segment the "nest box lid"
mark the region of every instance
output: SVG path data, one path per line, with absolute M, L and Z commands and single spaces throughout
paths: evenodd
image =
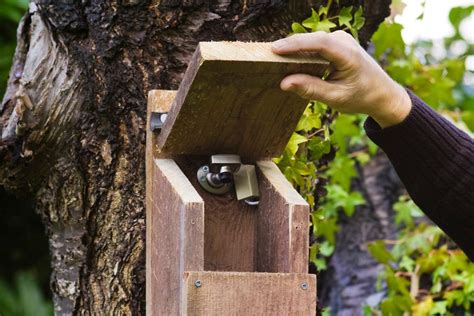
M 261 158 L 279 156 L 284 149 L 308 103 L 309 102 L 292 93 L 281 91 L 280 86 L 281 79 L 290 74 L 301 73 L 322 77 L 329 67 L 329 62 L 318 57 L 301 54 L 286 56 L 279 56 L 271 52 L 271 43 L 215 42 L 202 42 L 197 47 L 179 88 L 161 132 L 157 139 L 158 149 L 163 153 L 192 155 L 237 154 L 243 157 Z

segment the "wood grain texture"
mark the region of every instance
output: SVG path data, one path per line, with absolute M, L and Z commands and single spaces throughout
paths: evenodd
M 308 102 L 292 93 L 284 92 L 280 89 L 280 82 L 287 75 L 295 73 L 306 73 L 321 77 L 325 72 L 329 64 L 320 58 L 303 55 L 296 55 L 289 57 L 278 56 L 271 53 L 270 43 L 212 42 L 214 43 L 200 43 L 189 65 L 172 106 L 169 116 L 157 141 L 158 147 L 163 153 L 205 155 L 221 153 L 238 154 L 244 157 L 276 157 L 282 152 Z
M 260 185 L 261 197 L 257 222 L 257 271 L 268 272 L 285 272 L 308 273 L 309 229 L 309 205 L 289 183 L 276 165 L 271 161 L 258 161 L 257 166 Z
M 153 146 L 155 142 L 156 134 L 150 131 L 150 113 L 153 111 L 168 111 L 176 94 L 176 91 L 162 90 L 151 90 L 148 95 L 147 119 L 146 136 L 146 152 L 145 156 L 146 160 L 146 193 L 145 197 L 146 203 L 146 303 L 146 309 L 151 312 L 154 300 L 152 295 L 155 285 L 153 285 L 151 276 L 153 268 L 152 265 L 152 250 L 154 247 L 154 239 L 152 236 L 152 223 L 155 216 L 153 210 L 154 197 L 153 178 L 154 173 Z
M 147 263 L 147 315 L 176 315 L 182 312 L 180 295 L 182 286 L 182 273 L 186 270 L 204 270 L 204 202 L 174 161 L 169 159 L 155 159 L 153 175 L 153 199 L 151 208 L 147 210 L 148 214 L 147 226 L 148 230 L 147 243 L 148 254 Z
M 256 225 L 258 208 L 246 205 L 245 203 L 237 201 L 233 191 L 227 194 L 220 196 L 210 194 L 201 188 L 197 181 L 196 173 L 199 167 L 207 163 L 210 157 L 204 157 L 192 156 L 190 157 L 175 157 L 177 163 L 189 179 L 193 186 L 203 199 L 205 204 L 205 243 L 204 248 L 205 266 L 205 270 L 214 271 L 255 271 L 256 267 L 256 246 L 257 242 L 256 238 L 257 230 Z
M 250 273 L 220 272 L 186 272 L 184 275 L 185 291 L 182 296 L 185 301 L 186 315 L 201 315 L 205 316 L 220 315 L 316 315 L 316 275 L 302 274 Z M 197 280 L 201 281 L 201 287 L 194 286 Z M 306 290 L 301 287 L 304 282 L 308 286 Z

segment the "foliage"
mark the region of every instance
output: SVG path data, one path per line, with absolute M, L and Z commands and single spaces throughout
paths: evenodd
M 45 299 L 39 287 L 35 277 L 30 272 L 19 272 L 15 277 L 13 286 L 2 280 L 0 280 L 0 315 L 11 316 L 42 316 L 53 315 L 53 310 L 52 303 Z
M 422 217 L 422 213 L 408 197 L 402 197 L 394 206 L 396 224 L 402 227 L 396 240 L 388 242 L 377 241 L 368 246 L 369 250 L 376 260 L 384 264 L 385 270 L 379 277 L 387 284 L 387 296 L 380 305 L 381 312 L 385 315 L 402 315 L 405 311 L 415 315 L 449 315 L 455 310 L 463 310 L 469 314 L 473 309 L 471 305 L 474 300 L 474 265 L 444 234 L 440 229 L 422 220 L 415 220 Z M 463 20 L 474 12 L 474 6 L 453 8 L 449 14 L 450 20 L 455 30 L 455 35 L 444 40 L 446 57 L 437 60 L 431 53 L 433 43 L 421 42 L 407 48 L 401 37 L 402 25 L 387 21 L 374 36 L 375 54 L 383 63 L 387 72 L 396 80 L 411 89 L 433 107 L 452 120 L 461 128 L 469 132 L 474 130 L 472 119 L 474 111 L 474 96 L 463 82 L 465 78 L 473 75 L 466 72 L 465 65 L 466 58 L 473 53 L 473 45 L 463 38 L 459 27 Z M 456 53 L 453 48 L 456 41 L 462 41 L 466 47 L 462 53 Z
M 311 101 L 301 119 L 282 156 L 275 160 L 287 178 L 307 200 L 312 210 L 311 216 L 312 232 L 319 242 L 312 245 L 310 251 L 310 260 L 320 271 L 326 269 L 326 258 L 332 255 L 335 247 L 335 236 L 339 229 L 338 220 L 341 211 L 347 216 L 352 216 L 355 211 L 356 206 L 364 204 L 365 200 L 359 192 L 350 192 L 351 179 L 357 175 L 356 167 L 358 163 L 364 163 L 368 161 L 368 140 L 362 130 L 360 125 L 365 116 L 360 115 L 353 115 L 339 114 L 332 110 L 326 105 L 316 101 Z M 357 37 L 357 31 L 361 29 L 365 21 L 361 7 L 357 8 L 352 6 L 341 8 L 337 15 L 330 16 L 332 0 L 325 6 L 321 6 L 317 11 L 312 9 L 312 16 L 301 23 L 293 23 L 292 28 L 293 33 L 302 33 L 312 31 L 333 31 L 337 29 L 342 29 L 350 32 Z M 350 152 L 350 147 L 355 145 L 362 147 L 357 152 Z
M 338 114 L 319 102 L 311 101 L 283 156 L 275 160 L 287 177 L 307 199 L 312 208 L 311 218 L 313 232 L 317 242 L 310 247 L 310 259 L 320 271 L 326 269 L 326 259 L 333 253 L 339 228 L 338 221 L 340 214 L 351 216 L 357 206 L 365 202 L 359 192 L 351 192 L 351 180 L 357 176 L 356 166 L 367 162 L 377 149 L 364 135 L 361 124 L 365 117 L 359 115 Z M 469 261 L 463 252 L 456 247 L 439 228 L 428 223 L 421 212 L 410 198 L 403 195 L 394 206 L 396 224 L 400 226 L 400 232 L 395 241 L 374 241 L 368 245 L 368 251 L 385 267 L 379 278 L 379 288 L 386 291 L 386 298 L 376 307 L 364 306 L 363 315 L 401 315 L 408 313 L 415 315 L 447 315 L 464 310 L 467 316 L 474 309 L 471 304 L 474 300 L 474 264 Z M 446 57 L 436 58 L 432 53 L 433 43 L 422 41 L 407 46 L 402 37 L 403 26 L 387 19 L 373 36 L 374 56 L 390 75 L 401 84 L 408 87 L 428 103 L 467 132 L 474 132 L 474 92 L 464 82 L 465 77 L 474 75 L 466 72 L 465 59 L 474 52 L 474 45 L 463 38 L 459 28 L 462 22 L 474 12 L 474 6 L 452 8 L 449 17 L 456 33 L 451 37 L 444 39 Z M 341 9 L 337 15 L 328 17 L 331 1 L 328 5 L 312 11 L 312 16 L 301 23 L 293 23 L 292 28 L 293 33 L 344 29 L 354 34 L 361 26 L 362 10 L 351 7 Z M 455 48 L 461 42 L 466 48 L 460 53 Z
M 40 277 L 34 273 L 22 271 L 16 274 L 11 283 L 5 278 L 0 278 L 0 315 L 3 316 L 53 315 L 53 307 L 50 299 L 44 297 L 43 292 L 40 288 Z M 11 64 L 16 45 L 16 31 L 18 24 L 28 5 L 28 0 L 0 0 L 0 26 L 1 30 L 0 37 L 0 96 L 3 96 L 4 93 Z
M 3 96 L 5 90 L 6 82 L 10 68 L 16 44 L 16 31 L 17 25 L 26 9 L 28 5 L 28 0 L 0 0 L 0 29 L 2 30 L 0 33 L 0 48 L 1 46 L 0 55 L 0 95 Z

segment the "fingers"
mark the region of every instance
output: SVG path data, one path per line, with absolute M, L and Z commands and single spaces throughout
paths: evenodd
M 354 41 L 350 35 L 342 31 L 332 33 L 318 32 L 301 34 L 297 34 L 284 39 L 279 40 L 273 43 L 272 48 L 274 53 L 283 55 L 301 52 L 315 52 L 320 54 L 324 58 L 333 63 L 336 69 L 340 70 L 352 61 L 348 60 L 354 55 L 350 53 L 350 50 L 354 49 Z
M 333 92 L 336 88 L 334 85 L 319 78 L 304 74 L 295 74 L 285 77 L 281 83 L 281 89 L 285 91 L 289 91 L 293 92 L 306 99 L 317 100 L 326 103 L 331 103 Z

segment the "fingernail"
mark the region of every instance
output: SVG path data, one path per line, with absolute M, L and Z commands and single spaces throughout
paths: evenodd
M 285 45 L 286 47 L 286 41 L 285 39 L 281 39 L 279 40 L 278 40 L 272 43 L 272 47 L 276 49 L 280 49 L 284 47 Z

